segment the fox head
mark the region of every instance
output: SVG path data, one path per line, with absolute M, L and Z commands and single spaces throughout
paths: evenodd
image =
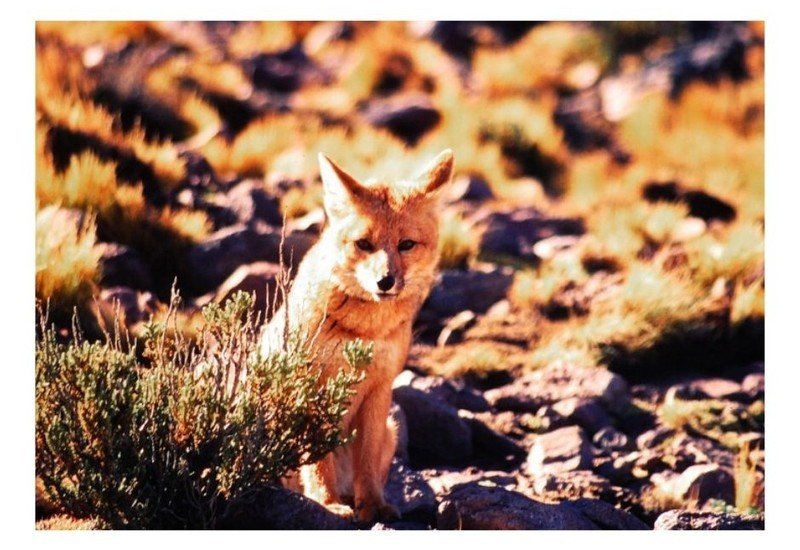
M 323 154 L 318 155 L 323 185 L 323 202 L 328 221 L 323 237 L 330 245 L 326 248 L 329 254 L 334 254 L 331 281 L 347 295 L 362 300 L 379 302 L 393 300 L 406 296 L 426 296 L 433 281 L 438 260 L 438 190 L 452 179 L 453 157 L 451 150 L 445 150 L 437 156 L 418 178 L 393 184 L 377 183 L 362 184 Z

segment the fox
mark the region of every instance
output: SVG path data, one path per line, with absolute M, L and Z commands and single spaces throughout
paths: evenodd
M 384 489 L 396 446 L 397 428 L 391 418 L 392 382 L 405 365 L 412 340 L 412 323 L 435 282 L 439 257 L 438 241 L 439 235 L 438 210 L 442 188 L 452 180 L 454 163 L 452 150 L 445 149 L 415 178 L 390 184 L 380 180 L 359 181 L 321 152 L 318 156 L 326 221 L 318 240 L 301 260 L 288 294 L 267 324 L 261 338 L 260 349 L 263 356 L 286 345 L 290 334 L 306 333 L 315 365 L 322 369 L 321 382 L 348 366 L 342 351 L 343 343 L 357 339 L 373 343 L 373 358 L 356 387 L 340 427 L 344 434 L 355 433 L 352 440 L 315 463 L 301 467 L 287 484 L 337 514 L 363 521 L 399 519 L 398 509 L 385 501 Z

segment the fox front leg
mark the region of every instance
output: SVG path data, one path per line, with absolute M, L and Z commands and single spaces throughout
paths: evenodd
M 391 388 L 376 388 L 366 398 L 360 408 L 356 421 L 357 433 L 354 441 L 353 472 L 355 511 L 358 519 L 363 522 L 370 522 L 377 519 L 382 520 L 399 519 L 400 515 L 397 509 L 384 500 L 384 486 L 387 476 L 395 443 L 394 432 L 387 426 L 387 422 L 391 401 Z

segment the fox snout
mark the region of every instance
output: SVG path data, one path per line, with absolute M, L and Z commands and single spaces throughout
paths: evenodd
M 380 249 L 356 267 L 356 277 L 361 286 L 369 293 L 381 299 L 397 296 L 403 288 L 404 279 L 399 261 L 390 254 Z

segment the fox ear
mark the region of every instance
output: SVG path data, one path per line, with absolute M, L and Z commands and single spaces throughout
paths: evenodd
M 346 172 L 324 154 L 319 152 L 318 158 L 323 186 L 323 200 L 326 213 L 329 217 L 339 217 L 351 211 L 356 201 L 365 198 L 368 192 L 356 179 Z
M 423 172 L 417 179 L 420 191 L 424 194 L 432 193 L 450 181 L 452 177 L 454 164 L 453 153 L 451 149 L 446 149 L 434 158 Z

